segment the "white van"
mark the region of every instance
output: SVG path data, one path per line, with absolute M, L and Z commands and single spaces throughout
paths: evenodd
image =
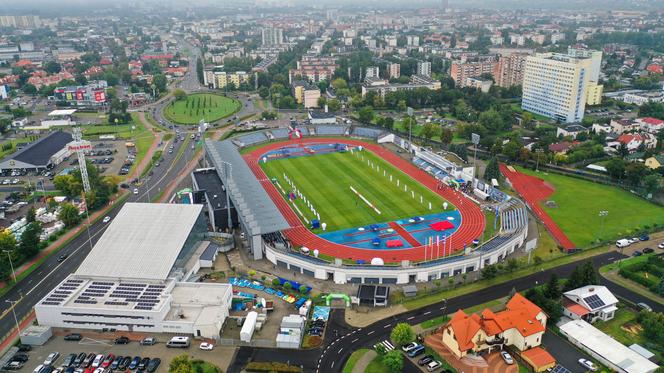
M 629 246 L 632 242 L 631 240 L 627 239 L 621 239 L 616 242 L 616 246 L 619 248 L 623 248 Z
M 190 342 L 189 337 L 181 336 L 175 336 L 168 341 L 166 346 L 170 348 L 187 348 L 190 346 Z

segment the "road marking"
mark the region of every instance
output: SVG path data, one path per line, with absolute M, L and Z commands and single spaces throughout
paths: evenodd
M 342 348 L 338 350 L 338 354 L 340 354 L 342 352 L 343 348 Z
M 391 324 L 388 324 L 383 327 L 383 328 L 387 328 L 391 326 Z
M 334 359 L 331 364 L 331 368 L 333 368 L 335 363 Z
M 370 335 L 374 333 L 376 331 L 371 331 L 366 334 L 369 335 Z
M 353 343 L 354 343 L 358 341 L 360 339 L 358 338 L 355 339 L 350 342 Z
M 411 320 L 415 318 L 416 317 L 412 316 L 408 318 L 407 319 L 407 320 Z
M 446 306 L 444 306 L 439 309 L 441 310 L 445 310 L 446 308 Z
M 431 314 L 431 311 L 428 311 L 423 314 L 425 315 Z

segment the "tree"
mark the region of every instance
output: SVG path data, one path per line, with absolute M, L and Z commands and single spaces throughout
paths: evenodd
M 22 91 L 26 94 L 33 95 L 37 94 L 37 88 L 32 84 L 28 84 L 30 83 L 26 84 L 22 87 Z
M 527 129 L 532 129 L 533 127 L 531 123 L 532 123 L 533 119 L 533 115 L 529 112 L 526 111 L 522 113 L 521 118 L 521 125 Z
M 485 170 L 484 175 L 484 179 L 488 181 L 492 179 L 494 179 L 499 180 L 501 175 L 500 169 L 499 167 L 499 163 L 496 157 L 492 157 L 487 164 Z
M 627 181 L 634 185 L 639 185 L 647 173 L 649 169 L 643 163 L 637 162 L 629 162 L 625 167 L 625 176 Z
M 649 193 L 653 193 L 660 189 L 660 176 L 656 174 L 651 174 L 644 177 L 643 182 L 644 186 L 648 192 Z
M 440 138 L 442 143 L 446 144 L 450 144 L 452 142 L 453 138 L 453 132 L 451 129 L 447 128 L 442 128 Z
M 264 86 L 261 86 L 258 91 L 259 96 L 263 99 L 267 99 L 269 97 L 270 93 L 268 88 Z
M 324 96 L 320 96 L 317 101 L 317 107 L 324 107 L 326 105 L 327 101 L 326 97 Z
M 305 285 L 300 285 L 299 289 L 298 289 L 300 293 L 300 294 L 305 295 L 307 293 L 308 287 Z
M 181 89 L 177 89 L 173 91 L 173 95 L 176 101 L 179 101 L 187 99 L 187 95 L 185 91 Z
M 415 338 L 415 334 L 412 329 L 410 325 L 406 323 L 398 323 L 392 330 L 390 336 L 390 340 L 397 346 L 402 346 L 413 341 Z
M 191 373 L 195 372 L 195 371 L 192 365 L 192 362 L 187 354 L 179 355 L 172 359 L 169 365 L 169 373 Z
M 65 225 L 66 227 L 70 228 L 78 224 L 80 220 L 79 210 L 73 204 L 69 203 L 63 203 L 60 208 L 60 211 L 58 215 L 60 219 Z
M 560 283 L 558 277 L 555 273 L 552 273 L 547 284 L 544 289 L 544 294 L 547 298 L 554 299 L 559 299 L 562 295 Z
M 25 258 L 32 258 L 38 253 L 41 248 L 40 241 L 40 236 L 42 229 L 41 224 L 35 221 L 28 224 L 21 235 L 21 241 L 19 245 L 19 250 Z
M 34 222 L 36 219 L 36 210 L 34 206 L 33 206 L 29 208 L 26 214 L 26 221 L 29 223 Z
M 507 269 L 510 273 L 511 272 L 515 271 L 518 267 L 518 261 L 514 258 L 510 258 L 507 263 Z
M 371 123 L 374 117 L 374 113 L 373 109 L 369 106 L 364 106 L 366 107 L 361 108 L 358 113 L 360 121 L 366 123 Z
M 197 62 L 196 66 L 197 76 L 198 79 L 200 84 L 203 84 L 204 82 L 204 68 L 203 63 L 201 58 L 197 58 Z
M 432 140 L 431 139 L 434 135 L 436 131 L 436 125 L 433 123 L 426 123 L 423 127 L 422 131 L 421 131 L 420 135 L 428 140 Z
M 162 93 L 167 91 L 167 79 L 165 75 L 163 74 L 156 74 L 153 78 L 153 83 L 155 86 L 158 92 Z
M 498 271 L 495 265 L 488 265 L 483 268 L 481 274 L 482 274 L 482 278 L 487 279 L 491 279 L 495 278 L 498 272 Z
M 290 282 L 286 282 L 283 284 L 283 288 L 287 291 L 293 290 L 292 289 L 292 284 Z
M 503 154 L 512 160 L 516 160 L 518 159 L 520 154 L 520 150 L 522 147 L 518 142 L 514 140 L 510 140 L 503 148 Z
M 334 112 L 336 112 L 340 110 L 341 108 L 341 104 L 339 100 L 337 99 L 330 99 L 332 100 L 328 100 L 327 103 L 329 111 Z
M 612 158 L 606 165 L 607 172 L 612 178 L 617 179 L 622 179 L 625 174 L 625 163 L 623 159 L 617 158 Z
M 48 61 L 44 66 L 44 70 L 50 74 L 56 74 L 60 72 L 61 70 L 61 65 L 58 63 L 54 61 Z
M 391 372 L 395 373 L 399 373 L 403 371 L 404 364 L 403 357 L 403 353 L 397 350 L 393 350 L 388 352 L 382 357 L 381 361 Z
M 505 124 L 501 115 L 496 110 L 492 108 L 492 109 L 481 113 L 477 122 L 484 127 L 489 130 L 490 133 L 496 133 L 501 131 L 505 129 Z
M 574 289 L 588 285 L 594 285 L 599 284 L 599 279 L 596 271 L 591 261 L 586 261 L 581 265 L 577 266 L 572 272 L 566 282 L 565 281 L 564 291 L 566 291 Z
M 397 110 L 400 112 L 406 111 L 407 107 L 406 101 L 404 100 L 399 100 L 397 103 Z

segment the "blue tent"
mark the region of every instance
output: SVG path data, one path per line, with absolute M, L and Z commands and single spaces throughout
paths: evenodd
M 376 224 L 372 224 L 371 226 L 370 224 L 370 229 L 373 231 L 377 231 L 379 230 L 379 226 Z
M 311 220 L 311 225 L 312 229 L 316 229 L 320 228 L 320 221 L 316 219 L 312 219 L 314 220 Z
M 376 237 L 372 239 L 372 243 L 375 247 L 376 246 L 380 245 L 381 241 L 380 238 Z

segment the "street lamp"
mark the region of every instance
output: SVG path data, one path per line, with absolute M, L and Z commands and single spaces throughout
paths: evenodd
M 12 274 L 15 284 L 17 281 L 16 276 L 11 258 L 11 252 L 12 254 L 13 250 L 3 250 L 3 252 L 7 254 L 12 272 Z
M 15 301 L 10 300 L 6 300 L 6 302 L 11 304 L 11 307 L 16 326 L 17 332 L 17 334 L 20 338 L 20 328 L 17 317 L 15 311 L 15 306 L 20 300 L 21 299 L 17 300 L 13 300 Z
M 544 151 L 544 149 L 539 148 L 535 150 L 535 151 L 537 155 L 536 162 L 536 172 L 540 171 L 539 170 L 538 168 L 539 164 L 540 156 Z
M 602 210 L 601 212 L 600 210 L 598 215 L 600 218 L 600 228 L 599 237 L 597 238 L 601 239 L 603 234 L 604 223 L 607 215 L 608 215 L 608 211 L 606 210 Z

